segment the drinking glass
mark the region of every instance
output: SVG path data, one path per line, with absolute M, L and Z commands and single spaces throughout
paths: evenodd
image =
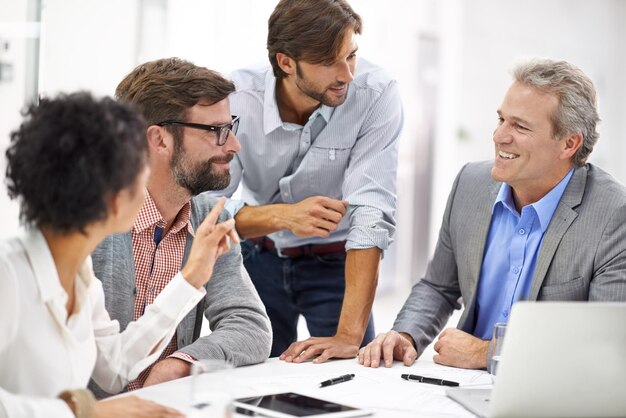
M 492 349 L 490 363 L 490 372 L 492 376 L 493 381 L 495 382 L 495 377 L 497 373 L 499 363 L 501 358 L 502 348 L 506 331 L 507 323 L 494 323 L 492 342 Z
M 193 413 L 189 416 L 196 418 L 203 417 L 223 417 L 227 418 L 231 417 L 231 409 L 230 405 L 233 398 L 230 382 L 231 378 L 230 373 L 234 366 L 225 360 L 209 359 L 195 361 L 191 367 L 190 390 L 190 400 Z

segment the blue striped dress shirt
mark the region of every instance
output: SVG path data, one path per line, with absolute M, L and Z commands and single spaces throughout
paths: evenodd
M 551 191 L 538 201 L 522 208 L 521 215 L 516 209 L 510 185 L 503 183 L 492 209 L 492 218 L 478 285 L 476 308 L 476 326 L 473 335 L 483 339 L 491 339 L 494 323 L 508 321 L 512 304 L 528 297 L 536 263 L 544 236 L 549 224 L 574 171 L 572 168 L 567 174 Z
M 322 105 L 314 111 L 304 126 L 281 121 L 275 96 L 276 80 L 269 65 L 250 67 L 231 74 L 237 90 L 230 97 L 231 112 L 241 118 L 237 136 L 241 144 L 241 150 L 231 163 L 231 184 L 224 190 L 213 194 L 231 196 L 242 183 L 242 200 L 229 199 L 226 207 L 234 216 L 244 204 L 259 205 L 299 202 L 308 197 L 319 195 L 349 201 L 349 209 L 337 228 L 326 240 L 318 237 L 298 237 L 285 229 L 269 235 L 280 249 L 312 243 L 333 242 L 347 240 L 346 249 L 387 248 L 392 241 L 395 230 L 397 153 L 398 141 L 403 122 L 403 115 L 397 83 L 380 68 L 360 58 L 354 80 L 349 85 L 346 102 L 335 108 Z

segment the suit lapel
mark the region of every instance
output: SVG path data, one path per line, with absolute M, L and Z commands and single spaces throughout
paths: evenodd
M 108 236 L 94 252 L 94 270 L 99 273 L 98 277 L 101 281 L 106 296 L 105 301 L 105 306 L 111 317 L 119 321 L 121 330 L 125 329 L 128 323 L 133 320 L 135 305 L 136 286 L 135 269 L 131 235 L 130 232 Z
M 547 272 L 552 262 L 555 253 L 564 235 L 579 214 L 573 209 L 581 204 L 586 184 L 587 176 L 587 167 L 581 167 L 576 169 L 562 197 L 552 218 L 543 240 L 533 276 L 529 297 L 529 300 L 537 300 L 541 287 Z

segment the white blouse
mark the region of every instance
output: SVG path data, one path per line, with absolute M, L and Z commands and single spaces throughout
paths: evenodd
M 138 321 L 130 323 L 125 331 L 120 334 L 118 322 L 111 319 L 105 308 L 101 282 L 95 278 L 90 257 L 82 265 L 75 282 L 76 306 L 74 313 L 68 318 L 66 309 L 67 295 L 60 283 L 54 262 L 46 241 L 40 230 L 32 230 L 20 238 L 0 242 L 0 418 L 31 417 L 74 417 L 67 405 L 56 397 L 62 390 L 85 388 L 91 376 L 104 389 L 112 393 L 119 392 L 144 369 L 156 360 L 173 336 L 177 325 L 205 294 L 205 290 L 192 287 L 179 272 Z

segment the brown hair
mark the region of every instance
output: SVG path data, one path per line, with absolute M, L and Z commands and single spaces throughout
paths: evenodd
M 115 95 L 118 100 L 132 103 L 139 107 L 149 125 L 170 119 L 185 119 L 186 111 L 202 100 L 206 100 L 211 104 L 219 102 L 235 91 L 234 85 L 217 72 L 197 66 L 190 62 L 179 58 L 167 58 L 145 63 L 137 67 L 120 82 L 116 89 Z
M 286 73 L 279 67 L 276 56 L 279 52 L 283 53 L 296 60 L 304 60 L 311 63 L 331 63 L 338 55 L 346 34 L 350 29 L 360 35 L 362 28 L 361 19 L 345 0 L 281 0 L 274 10 L 268 21 L 268 31 L 267 46 L 269 59 L 273 69 L 274 75 L 278 78 L 286 77 Z

